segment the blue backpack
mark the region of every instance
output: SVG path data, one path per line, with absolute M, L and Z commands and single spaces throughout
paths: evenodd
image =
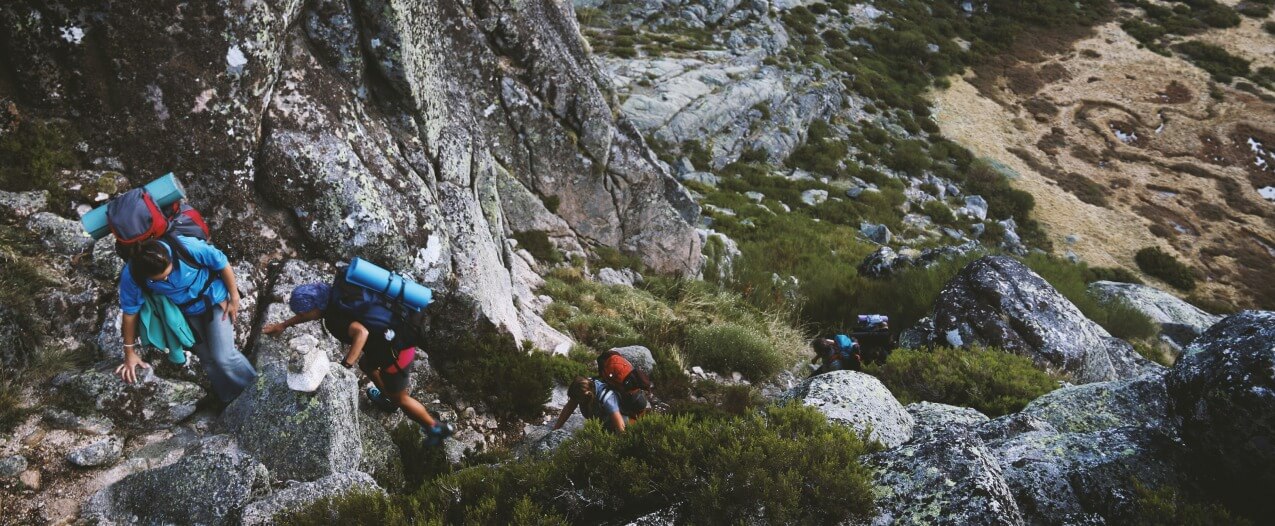
M 427 327 L 424 309 L 419 310 L 413 309 L 396 299 L 348 282 L 338 274 L 330 289 L 329 308 L 335 308 L 343 314 L 365 326 L 372 333 L 379 334 L 392 329 L 398 340 L 415 344 L 423 341 Z
M 844 334 L 836 334 L 833 339 L 837 345 L 840 356 L 840 360 L 843 368 L 858 370 L 860 365 L 859 352 L 859 347 L 854 338 Z

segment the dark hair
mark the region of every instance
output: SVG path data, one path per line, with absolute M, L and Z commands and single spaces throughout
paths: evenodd
M 584 377 L 576 377 L 568 388 L 568 397 L 572 400 L 579 402 L 590 399 L 595 395 L 595 388 L 592 380 Z
M 170 264 L 170 258 L 167 248 L 161 243 L 155 240 L 150 240 L 141 244 L 137 253 L 130 262 L 130 273 L 141 278 L 150 278 L 164 272 Z
M 811 341 L 813 351 L 816 355 L 823 356 L 831 353 L 835 350 L 833 340 L 826 338 L 818 337 Z

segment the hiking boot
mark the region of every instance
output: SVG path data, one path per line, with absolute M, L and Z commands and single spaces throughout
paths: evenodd
M 398 405 L 384 396 L 377 386 L 369 386 L 365 392 L 372 405 L 385 412 L 392 413 L 399 409 Z
M 431 428 L 427 428 L 421 425 L 421 431 L 425 436 L 425 445 L 430 447 L 439 445 L 447 438 L 453 435 L 455 431 L 454 427 L 450 423 L 439 421 Z

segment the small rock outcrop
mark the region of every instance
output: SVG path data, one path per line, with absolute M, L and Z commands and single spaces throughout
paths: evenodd
M 831 421 L 851 428 L 860 433 L 867 432 L 866 438 L 878 441 L 888 447 L 894 447 L 909 441 L 913 435 L 914 419 L 879 380 L 870 375 L 854 371 L 843 370 L 826 373 L 808 379 L 783 395 L 783 399 L 796 400 L 805 405 L 815 407 Z
M 1041 396 L 1026 406 L 1019 414 L 1047 423 L 1059 432 L 1090 432 L 1123 427 L 1144 427 L 1156 429 L 1171 437 L 1178 437 L 1180 423 L 1170 411 L 1169 398 L 1165 388 L 1166 369 L 1152 369 L 1138 377 L 1108 382 L 1099 382 L 1065 387 Z
M 356 493 L 385 493 L 367 473 L 353 471 L 333 474 L 312 482 L 298 483 L 294 482 L 284 489 L 276 491 L 267 497 L 252 503 L 245 507 L 242 513 L 240 525 L 245 526 L 267 526 L 276 523 L 275 517 L 286 512 L 297 510 L 322 499 Z
M 1096 323 L 1084 317 L 1077 307 L 1021 262 L 1005 256 L 987 256 L 970 263 L 943 289 L 935 303 L 933 315 L 934 330 L 929 334 L 929 342 L 940 345 L 963 346 L 979 345 L 997 347 L 1029 357 L 1043 368 L 1071 375 L 1077 383 L 1108 381 L 1138 375 L 1144 368 L 1156 366 L 1138 355 L 1128 343 L 1113 337 Z
M 84 505 L 81 512 L 83 518 L 102 525 L 125 524 L 158 525 L 163 524 L 202 524 L 213 525 L 236 524 L 241 510 L 247 503 L 269 491 L 269 474 L 264 466 L 250 455 L 239 449 L 229 436 L 213 436 L 199 443 L 173 464 L 131 475 L 97 492 Z
M 996 458 L 975 435 L 958 427 L 949 427 L 924 439 L 866 457 L 865 463 L 873 472 L 877 509 L 877 516 L 871 521 L 874 526 L 901 524 L 916 525 L 1020 525 L 1024 522 L 1013 495 L 1002 475 L 1002 469 Z
M 1269 498 L 1269 488 L 1275 484 L 1275 402 L 1275 311 L 1247 311 L 1221 320 L 1192 343 L 1167 376 L 1167 388 L 1175 411 L 1182 419 L 1182 437 L 1197 461 L 1235 493 L 1235 497 L 1267 512 L 1275 512 L 1275 504 Z
M 1090 292 L 1102 298 L 1117 299 L 1127 302 L 1130 306 L 1149 317 L 1160 326 L 1162 334 L 1179 347 L 1184 347 L 1218 321 L 1222 317 L 1210 314 L 1164 291 L 1144 285 L 1106 281 L 1098 281 L 1089 285 Z
M 79 467 L 94 467 L 110 465 L 119 460 L 123 451 L 123 440 L 113 436 L 107 436 L 95 440 L 70 452 L 67 456 L 68 462 Z
M 356 379 L 351 371 L 333 367 L 315 393 L 303 393 L 289 389 L 283 369 L 271 366 L 261 369 L 259 379 L 226 408 L 218 425 L 220 430 L 235 437 L 241 447 L 257 456 L 279 480 L 313 481 L 335 472 L 356 470 L 359 466 L 361 448 Z M 268 345 L 276 345 L 272 339 L 262 339 Z
M 206 392 L 197 385 L 184 381 L 160 378 L 149 369 L 139 369 L 140 381 L 133 385 L 126 384 L 107 370 L 92 369 L 67 378 L 58 378 L 53 381 L 54 387 L 70 396 L 87 401 L 97 410 L 110 419 L 116 427 L 135 429 L 156 429 L 171 426 L 194 413 L 196 403 Z
M 953 428 L 964 430 L 971 430 L 988 422 L 990 418 L 973 408 L 954 406 L 946 404 L 927 402 L 908 404 L 905 408 L 912 416 L 915 424 L 914 431 L 914 440 L 920 440 L 937 433 L 949 432 Z

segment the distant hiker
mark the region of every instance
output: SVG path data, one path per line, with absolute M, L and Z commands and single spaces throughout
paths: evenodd
M 237 397 L 256 377 L 256 371 L 234 344 L 234 321 L 240 309 L 240 299 L 235 276 L 224 253 L 202 240 L 178 234 L 139 243 L 134 254 L 121 271 L 119 287 L 119 303 L 123 313 L 121 329 L 124 343 L 124 361 L 115 371 L 125 382 L 134 383 L 138 380 L 136 367 L 151 368 L 136 352 L 138 317 L 148 294 L 159 294 L 176 304 L 196 341 L 191 350 L 201 361 L 217 398 L 227 403 Z
M 831 338 L 817 338 L 812 341 L 812 346 L 815 356 L 810 363 L 822 362 L 819 368 L 813 372 L 812 376 L 838 370 L 851 370 L 858 371 L 862 369 L 862 361 L 861 352 L 858 343 L 848 335 L 838 334 Z
M 860 353 L 863 363 L 869 363 L 884 364 L 895 345 L 894 337 L 890 331 L 888 316 L 877 314 L 857 315 L 855 330 L 850 335 L 860 347 Z
M 282 323 L 272 324 L 263 328 L 263 334 L 280 335 L 286 328 L 309 321 L 321 320 L 328 333 L 350 347 L 341 365 L 349 370 L 356 363 L 373 384 L 365 392 L 371 402 L 380 409 L 389 412 L 402 408 L 405 414 L 420 425 L 429 445 L 436 445 L 455 432 L 449 423 L 436 421 L 424 405 L 410 396 L 410 368 L 417 351 L 413 329 L 394 325 L 389 306 L 378 296 L 339 279 L 333 284 L 313 283 L 297 286 L 290 295 L 289 306 L 295 315 Z
M 645 407 L 629 407 L 631 414 L 627 414 L 622 407 L 619 394 L 604 382 L 596 378 L 577 377 L 568 387 L 568 399 L 553 426 L 554 430 L 562 428 L 575 410 L 579 408 L 582 415 L 587 419 L 596 419 L 602 422 L 605 427 L 613 431 L 620 432 L 624 431 L 629 423 L 645 413 Z M 642 405 L 646 405 L 645 397 L 640 394 Z

